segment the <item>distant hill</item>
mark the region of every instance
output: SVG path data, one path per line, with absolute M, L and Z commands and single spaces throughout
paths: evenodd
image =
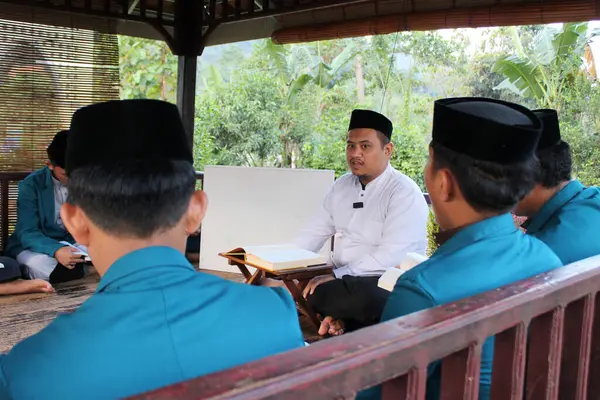
M 197 79 L 198 85 L 198 89 L 203 90 L 204 84 L 202 77 L 206 70 L 212 65 L 217 66 L 222 76 L 225 81 L 236 66 L 224 59 L 224 55 L 234 53 L 238 62 L 240 57 L 236 56 L 240 54 L 244 57 L 250 57 L 252 54 L 254 46 L 257 41 L 243 41 L 245 42 L 240 42 L 215 46 L 206 47 L 203 53 L 198 59 L 198 74 Z

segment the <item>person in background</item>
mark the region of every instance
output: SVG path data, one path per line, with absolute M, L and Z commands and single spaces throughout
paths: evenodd
M 529 110 L 513 103 L 481 98 L 454 98 L 435 101 L 432 138 L 429 150 L 429 159 L 424 171 L 425 181 L 437 222 L 448 238 L 428 259 L 400 276 L 386 304 L 382 318 L 385 321 L 476 295 L 560 267 L 562 263 L 549 247 L 539 240 L 522 232 L 515 225 L 509 211 L 534 187 L 537 171 L 535 152 L 543 123 Z M 489 400 L 494 346 L 493 338 L 489 338 L 482 347 L 479 398 Z M 435 362 L 430 365 L 427 383 L 427 399 L 439 399 L 441 363 Z M 360 393 L 359 399 L 380 398 L 380 387 Z
M 597 237 L 597 231 L 600 224 L 600 190 L 595 187 L 586 187 L 580 182 L 572 179 L 572 164 L 570 148 L 567 142 L 561 139 L 558 115 L 555 110 L 537 110 L 533 112 L 543 121 L 543 129 L 536 153 L 539 163 L 539 172 L 534 188 L 516 207 L 515 214 L 529 218 L 522 226 L 527 233 L 536 237 L 548 245 L 559 257 L 565 265 L 600 254 L 600 241 Z
M 17 207 L 17 222 L 15 230 L 7 242 L 6 255 L 16 259 L 25 269 L 25 275 L 31 279 L 39 279 L 55 283 L 82 278 L 85 274 L 82 256 L 77 254 L 78 250 L 61 243 L 65 241 L 74 244 L 73 238 L 65 227 L 60 214 L 61 206 L 66 202 L 68 195 L 68 180 L 65 170 L 65 159 L 67 140 L 70 131 L 65 130 L 57 133 L 47 149 L 48 159 L 47 166 L 31 174 L 19 184 Z
M 39 279 L 29 280 L 25 280 L 21 279 L 21 271 L 17 262 L 11 258 L 5 257 L 0 257 L 0 295 L 9 295 L 31 293 L 49 293 L 54 292 L 53 287 L 47 282 Z
M 325 317 L 318 334 L 339 334 L 377 323 L 390 292 L 378 287 L 378 279 L 388 269 L 399 265 L 407 253 L 413 252 L 425 255 L 427 244 L 426 226 L 428 217 L 428 207 L 421 191 L 415 182 L 392 167 L 389 162 L 394 148 L 391 138 L 393 129 L 391 121 L 379 113 L 366 110 L 353 110 L 347 136 L 346 155 L 350 173 L 339 178 L 326 196 L 321 209 L 296 239 L 295 244 L 302 248 L 318 253 L 326 242 L 335 235 L 331 261 L 335 268 L 332 275 L 314 278 L 303 291 L 309 303 L 317 313 Z
M 0 356 L 0 399 L 106 399 L 123 398 L 228 368 L 292 349 L 304 346 L 294 301 L 283 288 L 258 287 L 227 281 L 215 276 L 195 271 L 184 255 L 187 236 L 199 228 L 207 207 L 207 196 L 196 188 L 192 154 L 177 107 L 166 102 L 151 100 L 125 100 L 97 104 L 78 110 L 72 119 L 66 164 L 70 188 L 70 198 L 61 211 L 63 221 L 78 242 L 87 246 L 95 267 L 101 278 L 96 292 L 73 313 L 60 316 L 42 331 L 18 344 L 6 356 Z M 239 340 L 243 337 L 256 339 L 251 341 Z

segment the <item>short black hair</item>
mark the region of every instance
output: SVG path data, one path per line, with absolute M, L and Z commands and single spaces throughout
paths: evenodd
M 553 188 L 566 181 L 570 181 L 572 176 L 572 158 L 569 144 L 561 139 L 557 144 L 539 151 L 536 153 L 539 163 L 539 170 L 537 183 L 546 188 Z
M 487 161 L 476 160 L 469 156 L 455 152 L 440 144 L 432 141 L 430 145 L 434 154 L 434 161 L 433 166 L 436 170 L 447 168 L 452 172 L 465 199 L 472 208 L 479 212 L 488 212 L 503 213 L 509 211 L 532 190 L 536 182 L 538 165 L 536 159 L 532 158 L 523 162 L 504 165 Z
M 96 225 L 106 232 L 118 236 L 146 239 L 157 233 L 173 228 L 181 219 L 187 210 L 192 195 L 195 190 L 195 172 L 193 166 L 187 161 L 158 160 L 156 161 L 125 162 L 99 166 L 88 166 L 73 170 L 69 175 L 69 202 L 80 207 Z
M 376 131 L 379 138 L 382 144 L 382 148 L 383 147 L 391 142 L 391 139 L 383 133 L 379 131 Z
M 47 153 L 49 161 L 52 165 L 62 167 L 60 168 L 65 168 L 66 160 L 66 152 L 68 135 L 69 131 L 68 130 L 64 130 L 58 132 L 54 137 L 52 141 L 47 148 Z

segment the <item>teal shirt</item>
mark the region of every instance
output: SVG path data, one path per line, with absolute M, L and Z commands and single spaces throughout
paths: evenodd
M 196 272 L 182 254 L 171 248 L 151 247 L 128 254 L 114 263 L 100 281 L 96 292 L 73 313 L 60 316 L 39 333 L 18 344 L 6 355 L 0 358 L 0 399 L 109 399 L 122 398 L 232 367 L 304 345 L 295 305 L 290 295 L 282 288 L 258 287 L 230 282 L 209 274 Z
M 31 174 L 19 183 L 17 206 L 17 223 L 13 235 L 8 239 L 5 255 L 16 258 L 18 254 L 24 250 L 28 250 L 39 253 L 46 254 L 53 257 L 56 251 L 65 246 L 58 243 L 62 241 L 75 242 L 70 234 L 56 223 L 54 188 L 50 169 L 46 167 Z
M 524 224 L 528 234 L 533 235 L 548 245 L 559 257 L 565 265 L 600 254 L 600 240 L 597 233 L 600 226 L 600 190 L 595 187 L 586 188 L 578 181 L 572 181 L 556 194 L 542 207 L 538 213 Z
M 535 238 L 524 234 L 516 228 L 510 213 L 485 220 L 467 227 L 459 231 L 434 253 L 431 258 L 408 271 L 399 278 L 383 312 L 382 321 L 389 320 L 416 312 L 452 302 L 489 291 L 508 284 L 560 267 L 562 263 L 556 255 L 543 243 Z M 483 345 L 480 380 L 480 400 L 487 400 L 489 396 L 493 355 L 493 338 L 489 338 Z M 427 392 L 427 399 L 439 399 L 441 363 L 437 362 L 430 365 Z M 379 387 L 361 393 L 359 399 L 380 398 Z

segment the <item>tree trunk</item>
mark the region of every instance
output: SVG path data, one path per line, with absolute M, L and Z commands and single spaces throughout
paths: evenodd
M 357 97 L 358 103 L 363 104 L 365 100 L 365 86 L 363 72 L 362 63 L 362 59 L 360 55 L 356 56 L 355 71 L 356 81 Z

